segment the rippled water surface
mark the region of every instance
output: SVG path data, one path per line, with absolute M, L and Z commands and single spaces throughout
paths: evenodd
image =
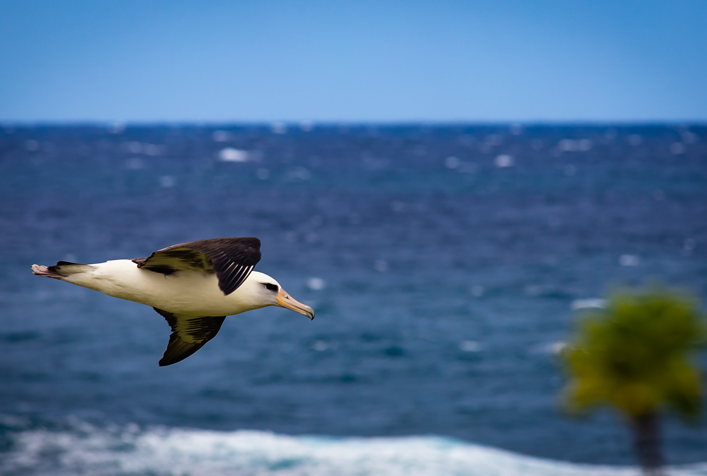
M 505 469 L 464 472 L 466 458 L 495 459 L 492 447 L 536 457 L 580 463 L 619 465 L 633 463 L 628 429 L 612 413 L 599 412 L 579 421 L 564 417 L 558 399 L 565 379 L 556 354 L 571 332 L 575 308 L 593 304 L 613 286 L 657 280 L 685 287 L 705 301 L 707 294 L 707 128 L 667 126 L 635 127 L 397 127 L 271 126 L 55 127 L 0 129 L 0 379 L 0 449 L 15 466 L 0 467 L 10 474 L 40 474 L 55 461 L 67 475 L 98 457 L 95 474 L 148 474 L 178 472 L 179 468 L 143 466 L 125 469 L 121 451 L 149 459 L 154 445 L 180 453 L 182 433 L 206 444 L 191 449 L 225 472 L 267 475 L 270 462 L 295 461 L 284 474 L 320 474 L 299 460 L 306 445 L 317 445 L 323 475 L 339 456 L 369 458 L 366 448 L 391 448 L 384 460 L 409 443 L 427 468 L 411 473 L 388 466 L 388 474 L 522 474 L 524 457 L 502 453 L 514 463 Z M 255 236 L 261 238 L 263 258 L 256 269 L 275 277 L 292 296 L 316 308 L 316 320 L 274 307 L 227 318 L 218 336 L 186 361 L 163 369 L 156 365 L 168 341 L 169 327 L 152 309 L 53 280 L 34 278 L 28 266 L 65 260 L 89 263 L 144 256 L 173 243 L 218 236 Z M 684 425 L 669 417 L 664 428 L 668 462 L 681 465 L 707 461 L 707 422 Z M 218 447 L 240 455 L 251 440 L 270 448 L 290 448 L 252 464 L 234 457 L 218 467 Z M 523 474 L 585 474 L 582 466 L 559 464 L 563 469 Z M 383 474 L 374 463 L 353 474 Z M 464 454 L 447 461 L 446 444 Z M 449 466 L 433 465 L 441 457 Z

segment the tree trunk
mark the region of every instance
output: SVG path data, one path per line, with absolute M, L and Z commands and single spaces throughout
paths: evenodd
M 644 472 L 648 476 L 664 476 L 663 465 L 663 461 L 660 443 L 660 434 L 657 413 L 649 413 L 634 418 L 632 422 L 634 433 L 634 442 L 639 462 Z

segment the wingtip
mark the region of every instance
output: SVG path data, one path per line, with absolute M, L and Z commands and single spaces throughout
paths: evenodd
M 175 356 L 174 353 L 169 353 L 169 346 L 167 350 L 162 356 L 158 363 L 160 367 L 164 367 L 172 365 L 179 362 L 185 358 L 186 356 L 179 358 L 179 356 Z
M 163 356 L 158 363 L 160 367 L 164 367 L 172 365 L 182 361 L 194 353 L 191 354 L 182 356 L 178 356 L 176 357 L 172 355 L 172 356 L 167 357 Z
M 181 361 L 184 358 L 175 358 L 172 354 L 172 356 L 163 355 L 161 359 L 160 359 L 158 363 L 160 367 L 163 367 L 172 365 Z

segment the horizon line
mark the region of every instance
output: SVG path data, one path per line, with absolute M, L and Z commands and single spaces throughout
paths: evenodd
M 176 121 L 166 120 L 133 121 L 107 120 L 22 120 L 14 121 L 0 120 L 0 128 L 69 127 L 124 128 L 147 127 L 279 127 L 302 129 L 318 127 L 322 128 L 339 127 L 444 127 L 496 127 L 500 126 L 529 128 L 534 127 L 570 126 L 599 127 L 654 127 L 658 126 L 669 127 L 707 127 L 707 119 L 678 120 L 655 119 L 651 120 L 484 120 L 372 120 L 368 121 L 308 120 L 234 120 L 230 121 L 208 120 L 180 120 Z

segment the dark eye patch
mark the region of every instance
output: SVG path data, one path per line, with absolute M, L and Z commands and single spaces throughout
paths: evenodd
M 278 291 L 278 286 L 274 284 L 268 283 L 264 283 L 264 285 L 267 289 L 271 291 L 276 292 Z

